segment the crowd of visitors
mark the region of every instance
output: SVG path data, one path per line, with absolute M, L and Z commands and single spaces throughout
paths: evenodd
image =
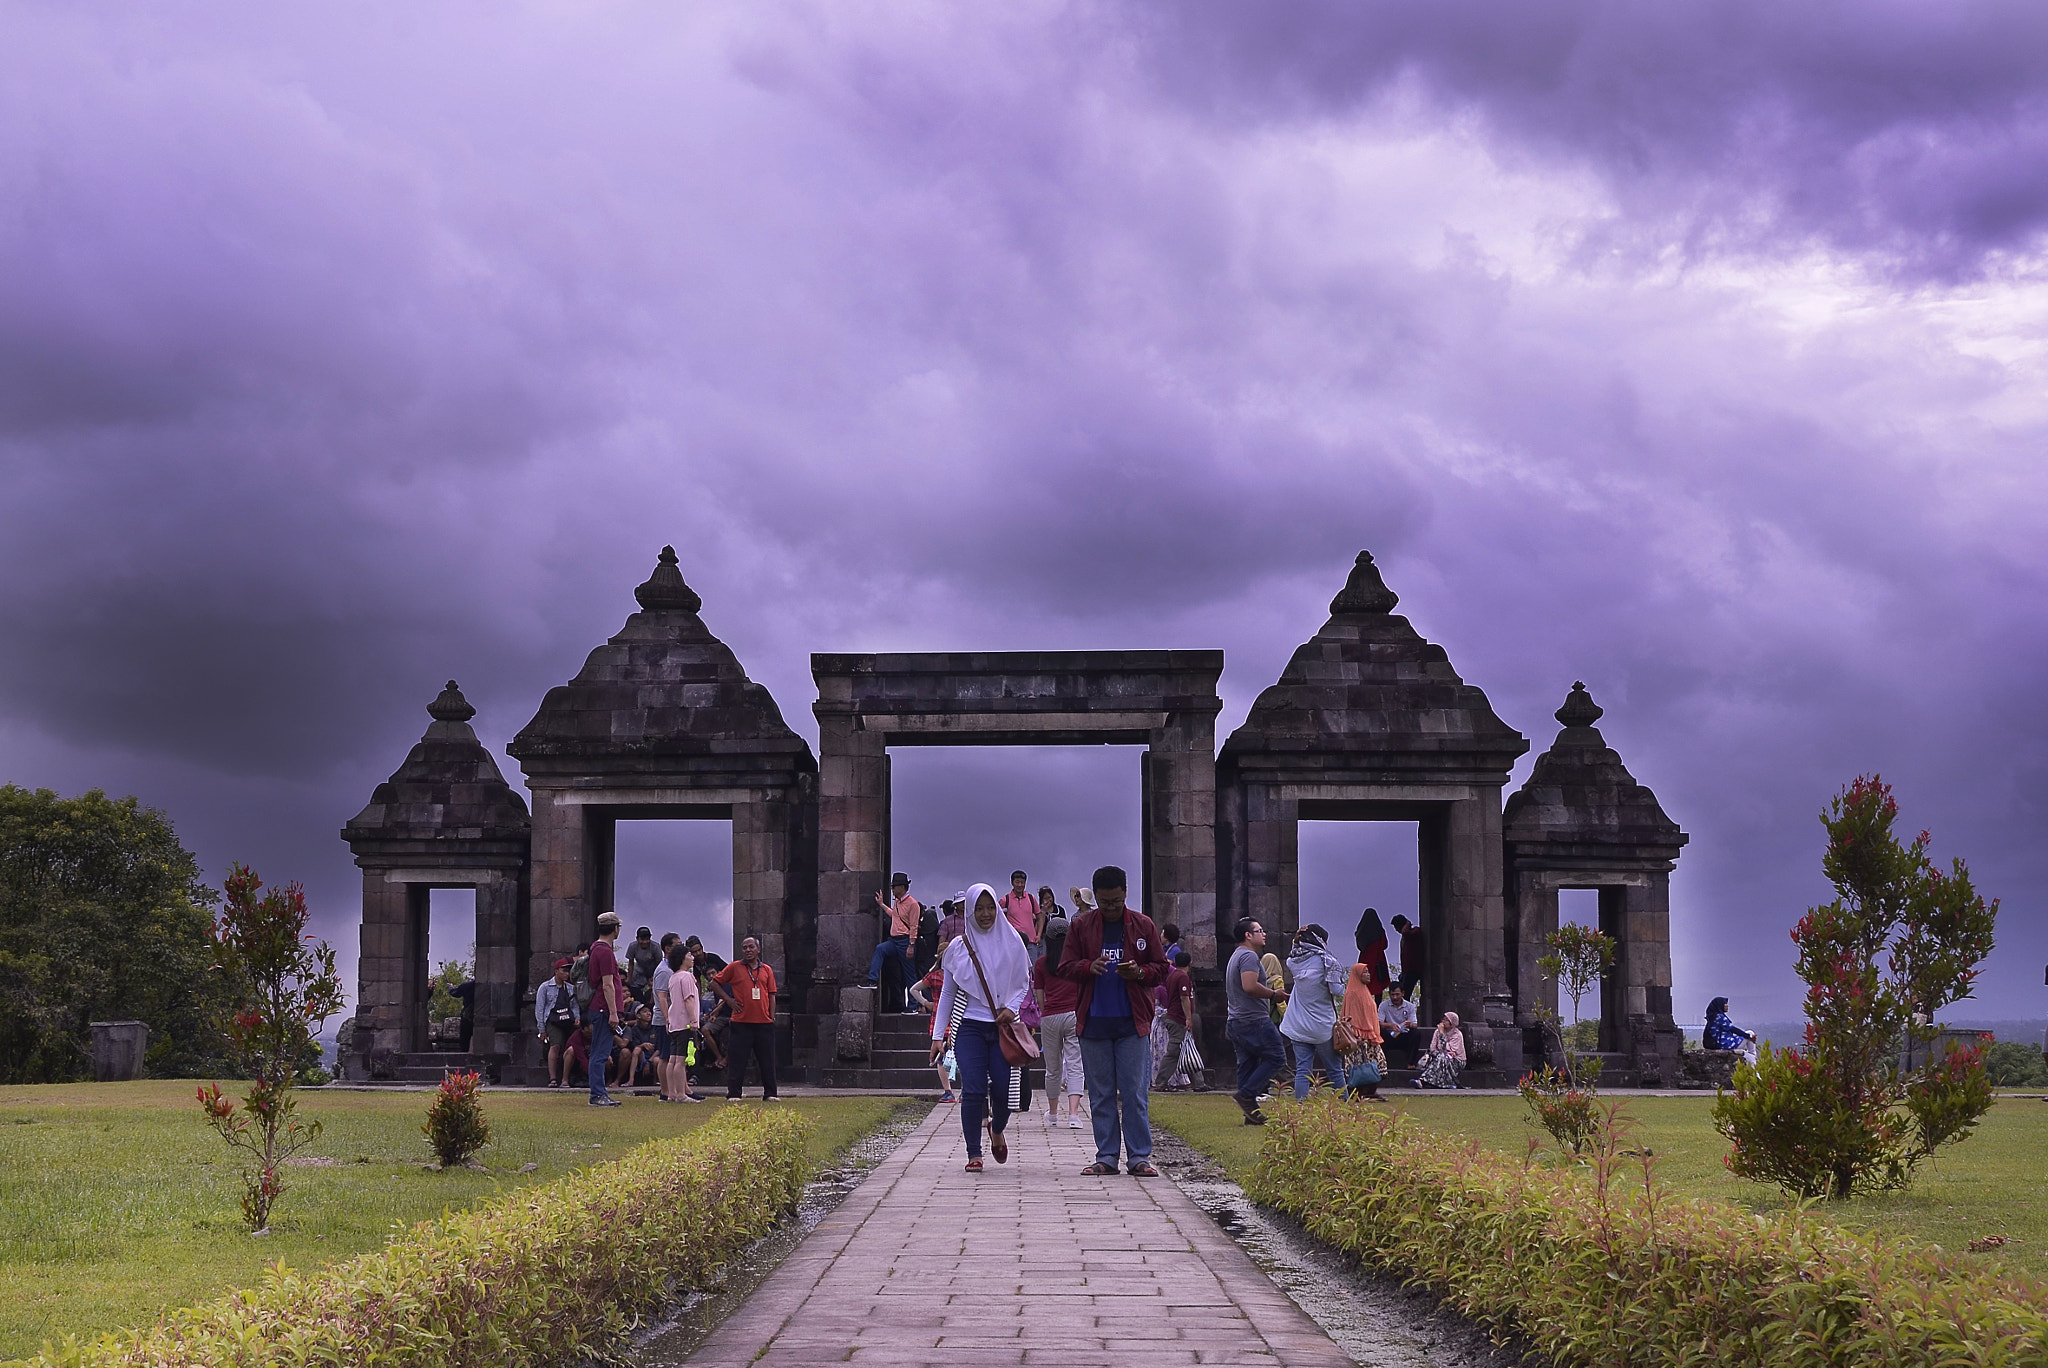
M 650 1090 L 661 1102 L 688 1104 L 705 1100 L 696 1090 L 694 1074 L 702 1065 L 725 1070 L 727 1100 L 738 1099 L 751 1061 L 767 1099 L 777 1098 L 773 1033 L 774 969 L 761 961 L 759 942 L 750 936 L 741 942 L 740 958 L 732 963 L 705 949 L 699 937 L 665 934 L 658 942 L 644 925 L 622 951 L 616 947 L 621 919 L 607 911 L 597 918 L 598 936 L 581 956 L 560 958 L 534 995 L 535 1026 L 545 1045 L 549 1088 L 588 1087 L 590 1106 L 620 1106 L 611 1088 Z

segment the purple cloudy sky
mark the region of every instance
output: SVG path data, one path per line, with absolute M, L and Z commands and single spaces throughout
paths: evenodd
M 1671 3 L 788 5 L 87 6 L 4 2 L 0 27 L 0 778 L 72 792 L 96 785 L 166 808 L 216 879 L 232 858 L 304 883 L 352 963 L 355 877 L 335 832 L 418 735 L 440 682 L 459 677 L 498 746 L 622 619 L 660 544 L 676 543 L 709 622 L 811 737 L 811 650 L 1175 646 L 1225 648 L 1226 732 L 1317 624 L 1358 548 L 1373 549 L 1412 619 L 1540 750 L 1575 677 L 1610 710 L 1603 730 L 1694 839 L 1673 881 L 1680 1015 L 1722 990 L 1751 1018 L 1796 1011 L 1787 926 L 1819 894 L 1817 810 L 1859 770 L 1896 782 L 1906 815 L 2006 901 L 1981 1014 L 2041 1015 L 2048 774 L 2044 427 L 2048 429 L 2048 10 L 2028 3 Z M 1121 752 L 917 754 L 899 768 L 899 851 L 930 893 L 1021 864 L 1064 889 L 1106 854 L 1134 859 L 1135 761 Z M 1338 924 L 1410 887 L 1409 854 L 1365 831 L 1311 832 L 1310 915 Z M 627 895 L 714 919 L 703 845 L 631 840 Z

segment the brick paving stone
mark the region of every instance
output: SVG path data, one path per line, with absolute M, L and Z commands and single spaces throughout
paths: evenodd
M 1265 1368 L 1340 1368 L 1353 1362 L 1168 1179 L 1083 1177 L 1094 1148 L 1086 1132 L 1044 1129 L 1035 1115 L 1014 1119 L 1009 1164 L 966 1175 L 957 1110 L 942 1106 L 908 1137 L 687 1360 L 695 1368 L 778 1368 L 827 1363 L 915 1368 L 1021 1368 L 1039 1364 L 1075 1368 L 1181 1368 L 1196 1364 L 1261 1365 Z

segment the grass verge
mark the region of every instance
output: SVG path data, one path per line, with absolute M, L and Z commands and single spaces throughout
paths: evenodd
M 433 1159 L 420 1130 L 431 1093 L 302 1093 L 302 1114 L 323 1122 L 323 1134 L 304 1156 L 321 1162 L 296 1168 L 269 1237 L 250 1238 L 236 1209 L 240 1185 L 226 1148 L 205 1127 L 189 1081 L 0 1088 L 0 1276 L 12 1291 L 0 1301 L 0 1361 L 32 1355 L 46 1340 L 146 1324 L 167 1311 L 257 1283 L 265 1267 L 279 1261 L 303 1270 L 379 1248 L 420 1221 L 462 1210 L 625 1154 L 644 1141 L 694 1130 L 729 1104 L 672 1107 L 637 1098 L 616 1109 L 589 1109 L 580 1094 L 485 1093 L 494 1142 L 480 1156 L 485 1169 L 430 1172 L 420 1167 Z M 890 1118 L 895 1098 L 794 1099 L 777 1105 L 811 1119 L 810 1157 L 821 1164 Z
M 1974 1135 L 1924 1167 L 1913 1188 L 1903 1193 L 1825 1203 L 1816 1210 L 1820 1218 L 1849 1229 L 1917 1239 L 1984 1266 L 2048 1278 L 2048 1196 L 2041 1179 L 2048 1142 L 2048 1102 L 2002 1097 Z M 1637 1124 L 1630 1143 L 1653 1151 L 1655 1181 L 1670 1195 L 1726 1201 L 1763 1216 L 1784 1213 L 1794 1204 L 1774 1189 L 1731 1176 L 1721 1162 L 1728 1145 L 1711 1127 L 1712 1096 L 1619 1098 Z M 1242 1115 L 1226 1095 L 1156 1095 L 1152 1101 L 1153 1120 L 1217 1161 L 1235 1182 L 1246 1186 L 1258 1159 L 1263 1130 L 1242 1125 Z M 1520 1158 L 1541 1132 L 1526 1122 L 1527 1109 L 1518 1097 L 1421 1095 L 1397 1097 L 1389 1106 L 1406 1113 L 1430 1132 L 1475 1138 L 1488 1148 Z M 1968 1254 L 1970 1241 L 2002 1235 L 2008 1243 L 1986 1253 Z M 1275 1116 L 1294 1104 L 1278 1098 L 1266 1107 Z

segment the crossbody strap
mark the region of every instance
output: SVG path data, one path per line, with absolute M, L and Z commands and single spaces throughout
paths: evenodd
M 1001 1009 L 993 1000 L 993 996 L 977 953 L 971 939 L 963 933 L 961 938 L 967 949 L 972 963 L 993 1017 Z

